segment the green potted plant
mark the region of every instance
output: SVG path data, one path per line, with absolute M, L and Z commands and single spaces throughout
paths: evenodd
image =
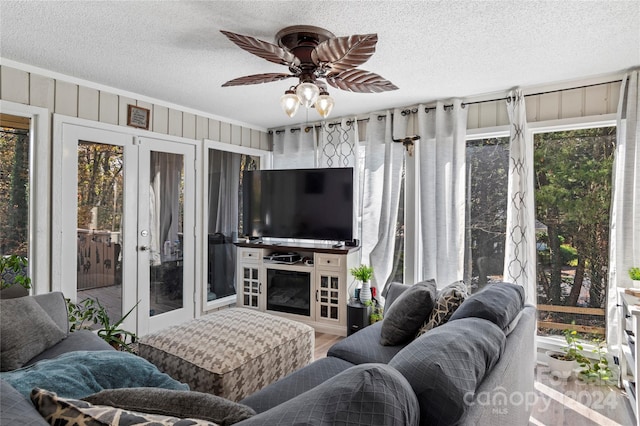
M 609 362 L 604 351 L 604 340 L 596 338 L 592 340 L 594 347 L 592 351 L 595 355 L 595 359 L 590 359 L 585 356 L 585 364 L 583 368 L 580 372 L 580 378 L 585 381 L 591 383 L 605 385 L 611 383 L 613 376 L 613 372 L 609 366 Z
M 71 332 L 82 329 L 91 329 L 95 325 L 99 325 L 97 332 L 98 336 L 104 340 L 116 349 L 129 352 L 133 352 L 132 344 L 137 340 L 136 334 L 121 328 L 122 323 L 130 315 L 140 302 L 139 301 L 123 316 L 116 322 L 112 324 L 106 309 L 97 299 L 87 298 L 77 303 L 73 303 L 67 298 L 68 312 Z
M 350 272 L 357 280 L 362 282 L 362 286 L 360 290 L 359 300 L 363 303 L 370 302 L 372 297 L 371 292 L 370 285 L 370 281 L 373 275 L 373 267 L 366 265 L 362 265 L 350 269 Z
M 562 348 L 562 352 L 556 351 L 547 351 L 549 368 L 552 376 L 562 379 L 566 379 L 570 377 L 575 369 L 579 366 L 585 368 L 589 361 L 582 353 L 583 347 L 580 343 L 576 330 L 567 329 L 563 332 L 566 342 L 566 346 Z
M 28 295 L 31 287 L 31 280 L 28 275 L 27 272 L 28 261 L 26 257 L 18 255 L 10 255 L 6 256 L 0 256 L 0 289 L 3 293 L 3 297 L 19 297 Z

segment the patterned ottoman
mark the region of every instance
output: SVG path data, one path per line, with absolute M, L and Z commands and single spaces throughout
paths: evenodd
M 243 308 L 230 308 L 142 337 L 139 342 L 139 355 L 156 365 L 159 369 L 180 381 L 189 384 L 191 390 L 215 394 L 233 401 L 238 401 L 271 383 L 307 365 L 313 360 L 314 342 L 314 330 L 310 326 L 287 319 Z

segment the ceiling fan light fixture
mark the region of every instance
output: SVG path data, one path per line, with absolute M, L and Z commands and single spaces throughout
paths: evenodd
M 285 92 L 285 94 L 281 96 L 280 101 L 281 106 L 285 113 L 291 118 L 296 114 L 300 104 L 300 99 L 293 90 L 290 89 Z
M 296 89 L 296 93 L 302 104 L 307 108 L 311 108 L 317 100 L 320 91 L 317 85 L 313 83 L 309 82 L 303 82 L 298 85 Z
M 318 97 L 315 103 L 315 107 L 318 112 L 322 118 L 326 118 L 330 114 L 333 107 L 335 103 L 334 99 L 329 95 L 329 93 L 323 90 Z

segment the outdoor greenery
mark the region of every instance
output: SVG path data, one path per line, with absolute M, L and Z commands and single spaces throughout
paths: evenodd
M 71 332 L 83 329 L 92 329 L 98 324 L 97 332 L 98 336 L 117 349 L 129 352 L 133 351 L 132 345 L 137 339 L 136 334 L 121 328 L 122 323 L 133 311 L 139 305 L 138 301 L 124 316 L 114 323 L 112 323 L 105 307 L 101 305 L 98 299 L 91 298 L 87 298 L 74 304 L 70 299 L 66 299 L 68 310 L 69 323 Z
M 28 290 L 31 288 L 31 280 L 27 273 L 28 262 L 26 257 L 17 255 L 10 255 L 8 256 L 0 256 L 0 288 L 4 289 L 16 284 L 20 285 Z M 6 279 L 10 277 L 10 281 Z
M 589 289 L 588 307 L 603 307 L 606 296 L 606 281 L 608 272 L 609 220 L 613 158 L 615 143 L 615 127 L 598 128 L 537 134 L 534 140 L 535 183 L 536 187 L 535 197 L 537 219 L 545 225 L 548 230 L 539 237 L 545 246 L 541 259 L 546 260 L 538 269 L 538 302 L 556 305 L 578 306 L 581 291 L 584 285 Z M 562 280 L 567 266 L 576 266 L 572 271 L 573 280 L 568 284 Z
M 28 232 L 29 202 L 29 131 L 2 127 L 0 127 L 0 217 L 4 218 L 0 222 L 0 254 L 14 254 L 24 256 L 28 255 Z
M 633 267 L 629 269 L 629 275 L 632 280 L 640 280 L 640 267 Z

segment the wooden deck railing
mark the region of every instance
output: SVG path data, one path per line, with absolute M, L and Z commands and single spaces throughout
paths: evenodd
M 588 315 L 605 317 L 606 314 L 604 309 L 600 308 L 590 308 L 566 306 L 546 305 L 537 305 L 537 311 L 552 312 L 567 313 L 581 315 Z M 604 327 L 589 326 L 585 325 L 570 324 L 546 321 L 542 321 L 538 320 L 538 328 L 559 329 L 563 330 L 568 329 L 575 330 L 582 333 L 586 333 L 604 335 L 606 331 Z

